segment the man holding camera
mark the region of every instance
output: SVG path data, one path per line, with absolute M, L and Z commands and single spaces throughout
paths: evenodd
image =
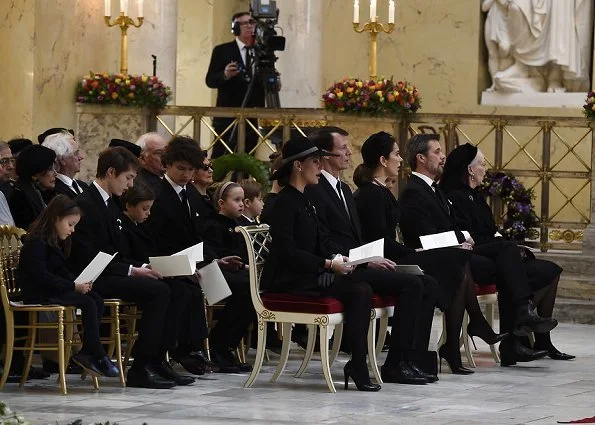
M 247 94 L 248 88 L 253 78 L 257 78 L 253 83 L 251 92 L 244 106 L 249 107 L 265 107 L 265 95 L 262 83 L 255 74 L 253 45 L 256 22 L 249 12 L 240 12 L 232 15 L 231 26 L 231 32 L 236 36 L 234 41 L 216 46 L 213 50 L 209 67 L 206 77 L 207 86 L 218 90 L 216 107 L 241 107 Z M 259 136 L 246 124 L 246 139 L 245 152 L 250 152 L 256 145 Z M 213 125 L 216 132 L 220 134 L 233 122 L 233 118 L 224 118 L 218 117 L 213 119 Z M 234 130 L 230 129 L 222 138 L 233 151 L 237 144 L 237 129 L 232 139 L 228 139 Z M 214 145 L 211 157 L 215 158 L 228 153 L 223 145 L 219 142 Z

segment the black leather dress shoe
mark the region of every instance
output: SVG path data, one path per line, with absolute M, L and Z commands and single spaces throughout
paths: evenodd
M 163 378 L 165 377 L 160 376 L 155 367 L 148 365 L 144 367 L 135 367 L 134 365 L 129 370 L 127 374 L 127 387 L 158 389 L 168 389 L 176 386 L 176 382 Z
M 509 343 L 506 342 L 510 340 L 506 340 L 501 343 L 499 348 L 500 352 L 500 363 L 503 367 L 515 365 L 518 362 L 530 362 L 544 357 L 549 354 L 547 350 L 535 350 L 524 346 L 515 338 Z
M 219 373 L 234 373 L 249 372 L 252 370 L 252 366 L 246 363 L 242 363 L 238 361 L 231 349 L 227 350 L 220 349 L 218 350 L 213 350 L 212 354 L 211 354 L 213 362 L 219 367 Z
M 184 386 L 189 385 L 195 382 L 195 378 L 191 377 L 192 376 L 181 375 L 176 372 L 167 361 L 163 360 L 156 368 L 156 371 L 163 377 L 174 382 L 177 385 Z
M 381 368 L 381 377 L 384 383 L 394 383 L 418 385 L 424 385 L 428 383 L 428 381 L 414 372 L 406 361 L 400 361 L 394 366 L 388 367 L 384 364 Z
M 427 373 L 420 369 L 413 361 L 409 361 L 409 365 L 412 370 L 419 376 L 423 378 L 429 383 L 437 382 L 439 379 L 437 375 Z
M 72 356 L 71 360 L 76 364 L 82 368 L 88 373 L 95 376 L 101 376 L 102 373 L 93 356 L 85 353 L 80 352 Z
M 517 314 L 513 332 L 517 336 L 527 336 L 530 332 L 539 333 L 547 333 L 556 327 L 558 323 L 556 319 L 550 318 L 542 318 L 535 312 L 535 308 L 532 302 L 529 301 L 517 310 Z
M 48 376 L 53 373 L 59 373 L 59 367 L 57 363 L 53 361 L 48 359 L 43 359 L 43 371 L 47 372 Z M 67 365 L 66 374 L 71 374 L 80 375 L 82 372 L 82 368 L 71 360 Z
M 106 356 L 96 362 L 97 367 L 103 376 L 110 377 L 118 377 L 120 373 L 119 368 Z
M 536 343 L 533 349 L 537 349 L 541 350 L 542 349 L 547 351 L 547 356 L 554 360 L 571 360 L 575 358 L 576 358 L 576 356 L 561 352 L 552 344 L 546 347 L 542 346 L 541 346 Z
M 175 357 L 174 360 L 179 363 L 188 372 L 195 375 L 202 375 L 206 373 L 212 373 L 218 370 L 218 368 L 216 364 L 206 358 L 206 356 L 201 352 L 195 352 Z

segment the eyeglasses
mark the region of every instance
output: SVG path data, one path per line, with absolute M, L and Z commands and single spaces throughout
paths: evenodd
M 256 20 L 252 19 L 248 20 L 250 21 L 239 22 L 239 25 L 243 27 L 251 25 L 255 25 L 256 24 Z
M 213 168 L 212 164 L 202 164 L 198 166 L 198 169 L 205 171 L 211 170 L 212 172 Z
M 7 158 L 1 158 L 0 161 L 0 166 L 4 166 L 12 163 L 13 165 L 16 161 L 16 159 L 11 157 Z

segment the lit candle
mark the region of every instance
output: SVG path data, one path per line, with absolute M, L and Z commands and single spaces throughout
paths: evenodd
M 354 0 L 354 12 L 353 23 L 359 23 L 359 0 Z
M 389 24 L 395 22 L 394 15 L 395 17 L 395 5 L 394 0 L 389 0 L 389 4 L 388 21 Z
M 143 0 L 137 0 L 137 5 L 138 17 L 143 17 Z
M 376 22 L 376 12 L 377 0 L 370 0 L 370 21 L 372 22 Z
M 111 0 L 105 0 L 104 7 L 105 5 L 105 12 L 104 16 L 111 16 Z
M 120 0 L 120 9 L 121 13 L 122 13 L 127 16 L 128 14 L 128 0 Z

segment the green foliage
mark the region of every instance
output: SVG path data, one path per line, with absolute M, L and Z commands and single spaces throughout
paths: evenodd
M 270 188 L 269 173 L 269 168 L 266 163 L 255 158 L 254 156 L 243 153 L 239 154 L 230 154 L 219 157 L 213 160 L 213 179 L 218 182 L 224 180 L 229 173 L 234 172 L 243 172 L 247 173 L 262 185 L 263 189 L 263 193 L 268 193 Z

